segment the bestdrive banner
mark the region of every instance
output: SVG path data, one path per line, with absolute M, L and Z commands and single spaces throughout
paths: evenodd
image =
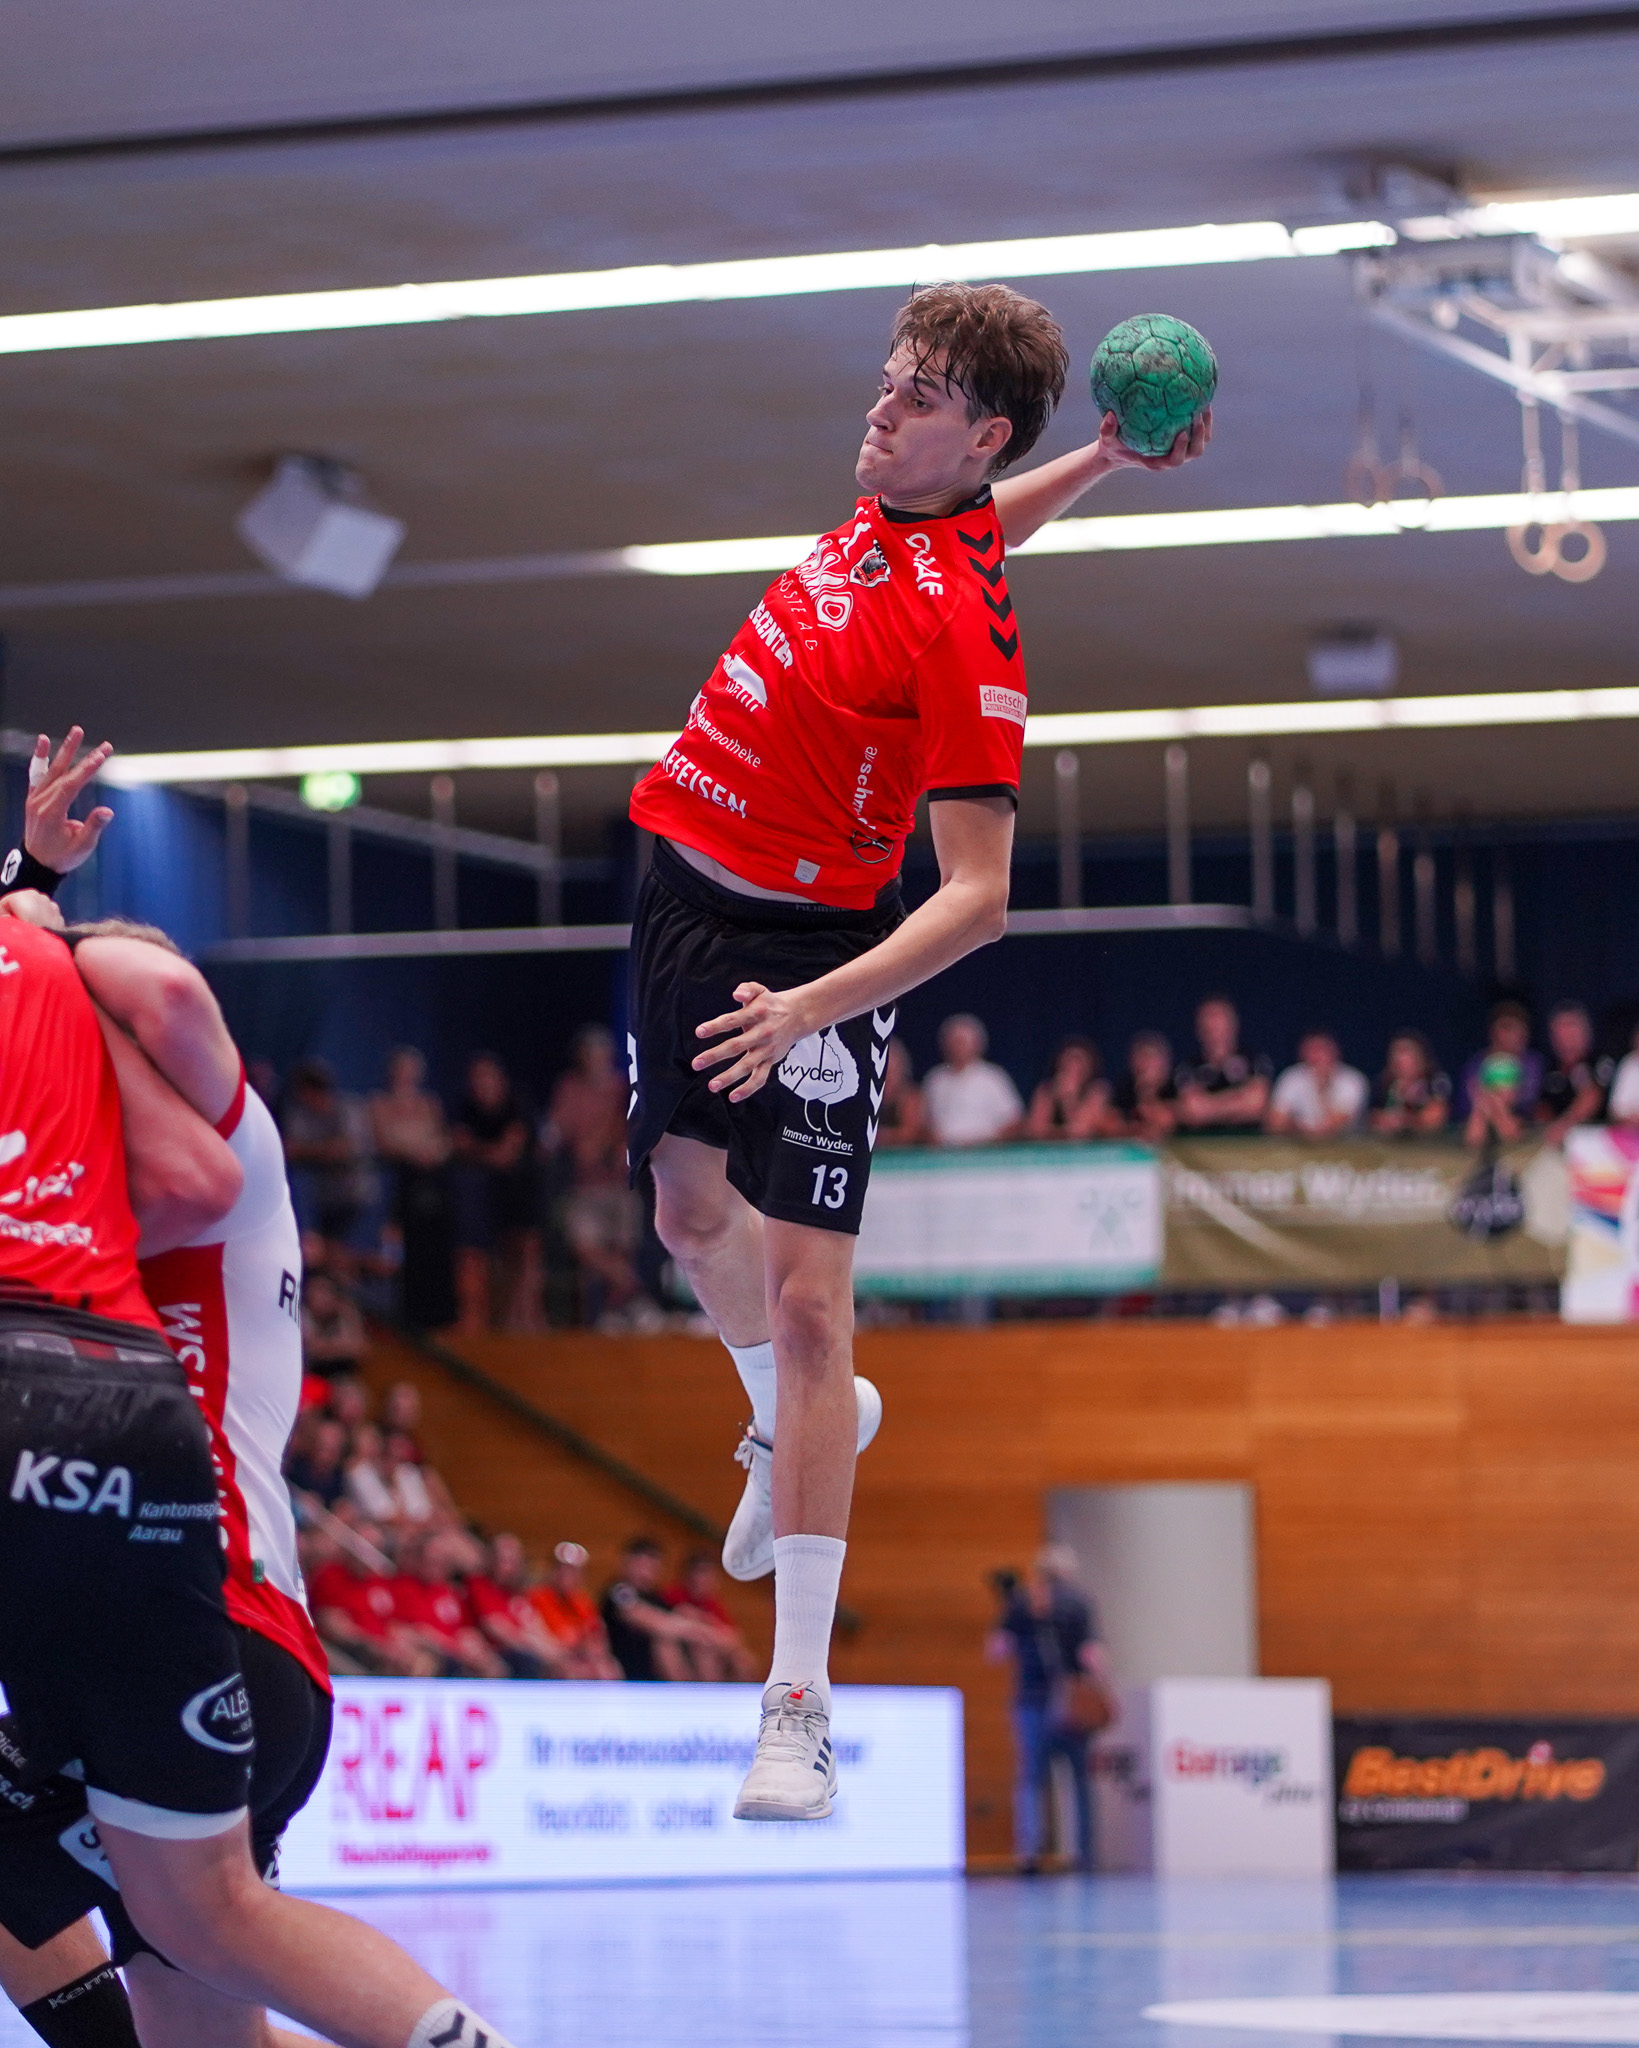
M 1393 1277 L 1403 1284 L 1557 1280 L 1564 1268 L 1569 1202 L 1565 1165 L 1558 1150 L 1528 1145 L 1506 1148 L 1488 1162 L 1455 1141 L 1377 1141 L 1361 1138 L 1321 1144 L 1255 1137 L 1174 1139 L 1161 1152 L 1166 1243 L 1161 1285 L 1175 1289 L 1362 1285 Z
M 1639 1722 L 1607 1720 L 1485 1720 L 1340 1718 L 1334 1722 L 1338 1867 L 1347 1870 L 1472 1867 L 1499 1869 L 1632 1872 L 1639 1861 Z

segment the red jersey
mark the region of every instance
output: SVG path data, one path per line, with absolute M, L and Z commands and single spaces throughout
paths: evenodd
M 497 1615 L 520 1629 L 529 1629 L 538 1623 L 539 1617 L 528 1592 L 504 1588 L 486 1575 L 473 1575 L 464 1582 L 470 1619 L 478 1625 Z
M 988 493 L 942 518 L 911 516 L 862 498 L 850 523 L 821 538 L 808 558 L 771 585 L 696 697 L 682 735 L 632 792 L 631 817 L 640 826 L 704 853 L 747 881 L 836 907 L 868 909 L 899 868 L 919 796 L 1017 796 L 1027 691 L 1016 623 L 1006 586 L 1001 526 Z
M 386 1577 L 374 1574 L 360 1578 L 339 1560 L 322 1568 L 315 1576 L 311 1590 L 314 1607 L 322 1613 L 326 1609 L 338 1609 L 365 1634 L 375 1640 L 385 1640 L 393 1624 L 400 1618 L 392 1583 Z
M 46 1301 L 130 1323 L 158 1327 L 136 1269 L 137 1226 L 129 1204 L 119 1090 L 92 1003 L 63 939 L 14 918 L 0 923 L 0 1299 Z
M 448 1583 L 430 1584 L 409 1574 L 401 1574 L 390 1583 L 397 1618 L 411 1625 L 426 1629 L 453 1646 L 469 1623 L 465 1604 L 459 1591 Z
M 278 1130 L 265 1103 L 241 1081 L 236 1099 L 217 1127 L 242 1165 L 244 1186 L 232 1210 L 193 1243 L 142 1262 L 141 1278 L 208 1425 L 219 1494 L 227 1569 L 224 1600 L 229 1616 L 294 1655 L 323 1688 L 330 1689 L 327 1659 L 309 1615 L 297 1558 L 296 1527 L 281 1464 L 299 1406 L 303 1379 L 300 1319 L 301 1251 Z

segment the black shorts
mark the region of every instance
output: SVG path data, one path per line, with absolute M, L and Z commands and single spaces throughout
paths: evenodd
M 62 1772 L 27 1790 L 32 1775 L 13 1716 L 0 1721 L 0 1926 L 26 1947 L 36 1948 L 98 1908 L 108 1924 L 114 1961 L 122 1966 L 138 1951 L 154 1952 L 133 1924 L 119 1896 L 88 1807 L 84 1782 Z M 331 1699 L 291 1653 L 249 1629 L 234 1629 L 256 1728 L 256 1746 L 250 1781 L 252 1846 L 257 1867 L 269 1883 L 276 1883 L 280 1837 L 318 1783 L 330 1742 Z
M 802 985 L 864 954 L 887 936 L 904 918 L 897 889 L 869 912 L 752 899 L 720 888 L 696 872 L 662 840 L 658 842 L 635 909 L 630 952 L 630 1053 L 633 1090 L 628 1125 L 628 1156 L 634 1185 L 661 1136 L 669 1132 L 727 1151 L 727 1179 L 763 1216 L 857 1235 L 868 1179 L 894 1010 L 866 1012 L 800 1042 L 756 1094 L 738 1104 L 710 1091 L 711 1071 L 695 1072 L 690 1062 L 711 1043 L 695 1036 L 698 1024 L 736 1008 L 732 990 L 750 979 L 777 991 Z
M 225 1831 L 245 1809 L 254 1739 L 236 1639 L 223 1606 L 224 1565 L 216 1484 L 207 1431 L 182 1369 L 157 1332 L 82 1315 L 8 1307 L 0 1313 L 0 1677 L 35 1784 L 73 1761 L 83 1772 L 92 1813 L 111 1823 L 161 1837 L 201 1837 Z

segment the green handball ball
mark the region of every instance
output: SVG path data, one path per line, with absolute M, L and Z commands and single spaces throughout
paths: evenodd
M 1199 414 L 1212 403 L 1218 380 L 1217 360 L 1207 339 L 1186 322 L 1165 314 L 1146 314 L 1123 321 L 1104 338 L 1091 361 L 1091 395 L 1100 412 L 1116 414 L 1120 440 L 1135 453 L 1150 457 L 1167 455 L 1179 433 L 1189 429 Z

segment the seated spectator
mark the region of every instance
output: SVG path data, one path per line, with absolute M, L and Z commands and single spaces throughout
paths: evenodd
M 440 1475 L 421 1460 L 415 1439 L 399 1431 L 383 1432 L 383 1445 L 379 1468 L 393 1503 L 393 1520 L 400 1526 L 454 1526 L 459 1520 L 450 1492 Z
M 368 1421 L 370 1413 L 370 1395 L 363 1381 L 353 1376 L 342 1376 L 328 1382 L 328 1412 L 347 1430 L 350 1449 L 356 1430 Z
M 400 1047 L 388 1056 L 386 1089 L 371 1095 L 368 1106 L 376 1153 L 391 1173 L 391 1213 L 402 1247 L 399 1305 L 406 1322 L 419 1329 L 441 1329 L 455 1321 L 457 1312 L 454 1284 L 454 1218 L 449 1166 L 453 1148 L 442 1102 L 426 1085 L 426 1060 L 416 1048 Z
M 626 1678 L 633 1681 L 685 1681 L 692 1676 L 685 1645 L 700 1638 L 702 1630 L 691 1618 L 675 1614 L 660 1587 L 663 1552 L 652 1538 L 638 1537 L 627 1544 L 621 1556 L 621 1575 L 606 1589 L 600 1609 L 610 1647 Z
M 613 1035 L 602 1024 L 589 1024 L 577 1031 L 571 1047 L 571 1066 L 555 1083 L 541 1141 L 546 1153 L 566 1155 L 571 1184 L 563 1212 L 564 1231 L 589 1291 L 601 1297 L 601 1313 L 618 1321 L 643 1292 L 634 1260 L 642 1235 L 642 1207 L 636 1192 L 627 1185 L 626 1126 L 630 1082 L 616 1064 Z
M 1635 1031 L 1631 1051 L 1622 1058 L 1615 1071 L 1607 1113 L 1610 1123 L 1627 1128 L 1639 1127 L 1639 1031 Z
M 346 1467 L 346 1497 L 363 1516 L 378 1524 L 391 1525 L 397 1521 L 399 1514 L 398 1500 L 391 1482 L 382 1432 L 373 1424 L 365 1422 L 352 1432 L 351 1454 Z
M 1585 1007 L 1578 1002 L 1561 1002 L 1550 1012 L 1547 1027 L 1551 1055 L 1544 1070 L 1537 1098 L 1532 1108 L 1532 1122 L 1544 1127 L 1542 1133 L 1546 1142 L 1561 1145 L 1569 1128 L 1602 1120 L 1614 1073 L 1614 1061 L 1595 1054 L 1592 1023 Z
M 388 1389 L 383 1401 L 381 1423 L 384 1432 L 407 1438 L 413 1447 L 413 1455 L 418 1462 L 425 1460 L 418 1435 L 422 1417 L 422 1397 L 419 1387 L 412 1381 L 404 1380 L 395 1383 Z
M 1503 1001 L 1492 1010 L 1488 1045 L 1468 1062 L 1463 1075 L 1465 1097 L 1469 1106 L 1464 1138 L 1471 1147 L 1517 1140 L 1523 1133 L 1540 1091 L 1543 1064 L 1539 1055 L 1529 1049 L 1529 1014 L 1519 1002 Z
M 333 1511 L 346 1494 L 346 1457 L 348 1445 L 347 1430 L 333 1416 L 314 1411 L 305 1412 L 293 1434 L 284 1472 L 291 1490 L 318 1502 L 326 1511 Z
M 302 1229 L 316 1232 L 324 1244 L 323 1262 L 338 1272 L 350 1272 L 354 1257 L 354 1237 L 375 1193 L 369 1124 L 363 1104 L 338 1090 L 331 1068 L 323 1059 L 308 1059 L 295 1068 L 280 1115 L 293 1199 Z
M 1246 1134 L 1260 1131 L 1269 1100 L 1271 1063 L 1264 1054 L 1247 1055 L 1239 1049 L 1239 1015 L 1232 1001 L 1224 995 L 1211 995 L 1199 1004 L 1195 1020 L 1200 1060 L 1180 1067 L 1175 1077 L 1178 1125 L 1186 1130 L 1227 1134 Z
M 712 1633 L 684 1645 L 692 1677 L 703 1682 L 747 1681 L 757 1674 L 742 1633 L 718 1594 L 718 1559 L 712 1552 L 696 1551 L 686 1559 L 681 1577 L 664 1595 L 674 1613 L 695 1620 Z
M 314 1619 L 321 1636 L 338 1645 L 367 1671 L 386 1675 L 427 1677 L 437 1675 L 440 1665 L 401 1618 L 379 1528 L 363 1520 L 353 1527 L 354 1542 L 342 1548 L 340 1556 L 317 1572 L 307 1588 Z
M 911 1057 L 902 1040 L 894 1036 L 888 1045 L 876 1144 L 878 1149 L 921 1145 L 927 1141 L 927 1121 L 922 1090 L 916 1085 Z
M 538 1329 L 542 1321 L 543 1275 L 533 1138 L 530 1119 L 498 1057 L 481 1052 L 469 1063 L 466 1092 L 452 1124 L 456 1162 L 457 1276 L 461 1331 L 474 1335 L 490 1327 L 491 1254 L 498 1255 L 504 1268 L 505 1327 L 519 1332 Z
M 1299 1062 L 1283 1071 L 1276 1081 L 1265 1118 L 1265 1128 L 1272 1133 L 1296 1135 L 1317 1140 L 1334 1138 L 1358 1129 L 1367 1106 L 1370 1088 L 1363 1073 L 1342 1062 L 1336 1038 L 1326 1030 L 1309 1031 L 1299 1043 Z
M 922 1090 L 932 1142 L 941 1146 L 971 1146 L 999 1142 L 1018 1134 L 1025 1109 L 1015 1084 L 1003 1068 L 983 1058 L 988 1042 L 985 1026 L 973 1015 L 961 1013 L 948 1017 L 940 1027 L 939 1044 L 944 1060 L 929 1071 Z
M 324 1270 L 308 1272 L 303 1284 L 301 1322 L 304 1372 L 324 1380 L 355 1374 L 370 1348 L 364 1318 L 356 1304 Z
M 416 1531 L 400 1541 L 400 1569 L 391 1586 L 396 1613 L 423 1651 L 437 1660 L 443 1675 L 477 1678 L 505 1678 L 508 1668 L 482 1632 L 470 1621 L 466 1604 L 454 1581 L 455 1541 L 449 1532 Z
M 555 1546 L 553 1564 L 547 1578 L 533 1588 L 529 1597 L 564 1658 L 563 1676 L 582 1679 L 621 1679 L 624 1674 L 609 1648 L 607 1635 L 597 1608 L 585 1586 L 584 1574 L 588 1555 L 583 1545 L 563 1540 Z
M 1431 1043 L 1420 1031 L 1408 1028 L 1397 1032 L 1389 1044 L 1386 1065 L 1373 1087 L 1369 1119 L 1372 1132 L 1382 1136 L 1430 1136 L 1445 1128 L 1449 1115 L 1451 1088 L 1449 1077 L 1438 1067 Z
M 1062 1139 L 1085 1140 L 1105 1134 L 1109 1124 L 1110 1088 L 1099 1072 L 1099 1054 L 1090 1040 L 1079 1035 L 1064 1038 L 1055 1052 L 1049 1075 L 1034 1089 L 1023 1134 L 1034 1140 Z
M 1177 1091 L 1173 1076 L 1172 1050 L 1169 1041 L 1157 1031 L 1141 1031 L 1130 1041 L 1127 1072 L 1111 1094 L 1108 1133 L 1158 1143 L 1170 1135 L 1177 1126 Z
M 469 1574 L 465 1588 L 470 1619 L 487 1639 L 515 1679 L 537 1679 L 566 1676 L 567 1657 L 530 1596 L 527 1560 L 522 1541 L 514 1534 L 501 1533 L 489 1545 L 488 1570 Z

